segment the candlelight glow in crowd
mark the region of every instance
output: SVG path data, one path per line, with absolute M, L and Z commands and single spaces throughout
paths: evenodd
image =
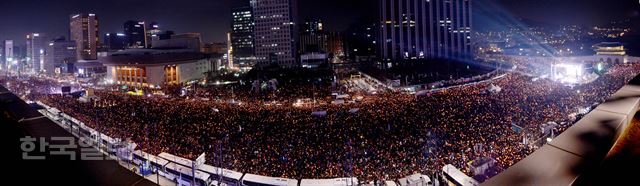
M 522 143 L 525 136 L 530 142 L 542 137 L 541 124 L 555 122 L 561 124 L 553 130 L 558 135 L 580 118 L 579 110 L 602 102 L 640 72 L 640 64 L 613 65 L 596 80 L 587 84 L 572 87 L 546 79 L 532 80 L 536 78 L 512 72 L 495 79 L 475 84 L 439 90 L 420 96 L 397 92 L 387 91 L 367 95 L 360 101 L 341 105 L 322 104 L 330 101 L 325 95 L 330 91 L 328 86 L 306 86 L 292 90 L 287 87 L 281 87 L 277 94 L 271 94 L 267 97 L 245 90 L 228 91 L 218 88 L 198 89 L 189 99 L 163 96 L 132 96 L 121 92 L 97 91 L 97 95 L 101 99 L 96 103 L 83 103 L 74 98 L 58 95 L 39 95 L 31 97 L 58 109 L 111 137 L 130 139 L 138 144 L 142 150 L 154 154 L 165 152 L 192 159 L 204 152 L 208 154 L 207 164 L 244 172 L 270 176 L 292 178 L 329 178 L 355 176 L 362 180 L 396 179 L 416 172 L 431 175 L 447 164 L 452 164 L 466 172 L 467 162 L 480 157 L 493 157 L 501 167 L 509 167 L 534 151 L 536 146 Z M 299 107 L 292 104 L 299 95 L 314 96 L 314 92 L 320 92 L 318 104 Z M 27 87 L 15 83 L 8 88 L 18 92 L 32 88 L 45 87 L 48 81 L 30 80 L 35 86 Z M 525 128 L 525 133 L 518 133 L 512 129 L 513 124 Z M 480 151 L 472 149 L 478 145 L 484 146 Z M 500 87 L 500 91 L 490 91 L 493 87 Z M 230 98 L 238 101 L 222 101 Z M 270 104 L 275 100 L 280 104 Z

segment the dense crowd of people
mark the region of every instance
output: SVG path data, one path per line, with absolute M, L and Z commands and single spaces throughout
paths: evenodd
M 78 83 L 71 81 L 59 81 L 51 79 L 46 78 L 32 77 L 22 76 L 24 77 L 10 76 L 5 76 L 2 74 L 0 74 L 0 85 L 5 87 L 12 91 L 13 93 L 22 98 L 28 100 L 33 100 L 37 98 L 37 95 L 50 94 L 59 94 L 62 92 L 61 87 L 66 86 L 70 88 L 70 92 L 78 91 L 82 89 Z
M 295 107 L 290 104 L 266 105 L 259 100 L 265 98 L 246 91 L 235 90 L 233 96 L 229 96 L 227 90 L 216 90 L 212 88 L 197 90 L 197 95 L 221 99 L 233 99 L 242 100 L 244 105 L 210 100 L 157 97 L 138 97 L 116 92 L 97 91 L 100 100 L 96 103 L 82 103 L 73 98 L 56 95 L 45 95 L 38 99 L 84 122 L 88 125 L 112 137 L 133 140 L 145 151 L 155 154 L 166 152 L 193 159 L 203 152 L 207 153 L 207 164 L 244 172 L 269 176 L 293 178 L 326 178 L 355 176 L 364 181 L 400 178 L 417 172 L 431 176 L 446 164 L 452 164 L 469 174 L 467 162 L 482 157 L 495 158 L 500 167 L 509 167 L 535 150 L 537 146 L 523 143 L 523 137 L 533 141 L 543 135 L 539 128 L 541 124 L 550 122 L 565 123 L 554 129 L 558 135 L 578 119 L 567 115 L 602 101 L 640 72 L 640 64 L 614 66 L 598 79 L 588 84 L 571 87 L 545 79 L 533 81 L 533 77 L 512 73 L 492 81 L 440 90 L 429 93 L 426 97 L 394 92 L 383 92 L 365 97 L 362 102 L 339 105 L 326 104 L 307 107 Z M 285 86 L 281 92 L 267 94 L 271 98 L 280 96 L 283 101 L 293 93 L 309 96 L 309 92 L 330 92 L 326 86 L 308 86 L 289 91 Z M 513 124 L 524 127 L 524 131 L 517 132 L 512 129 Z M 500 86 L 502 91 L 489 91 L 491 86 Z M 316 111 L 326 111 L 327 115 L 311 115 Z M 475 149 L 480 145 L 482 150 Z

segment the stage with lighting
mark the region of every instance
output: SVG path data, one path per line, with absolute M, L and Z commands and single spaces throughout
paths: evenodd
M 581 84 L 585 84 L 591 82 L 599 77 L 597 74 L 593 73 L 591 69 L 586 67 L 586 65 L 581 63 L 563 63 L 559 64 L 554 64 L 552 67 L 552 77 L 554 81 L 560 82 L 566 84 L 572 85 Z

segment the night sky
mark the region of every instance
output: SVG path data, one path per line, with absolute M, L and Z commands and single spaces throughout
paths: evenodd
M 23 43 L 25 34 L 31 32 L 39 32 L 46 33 L 51 37 L 68 35 L 68 23 L 69 15 L 80 12 L 97 14 L 101 23 L 100 28 L 101 33 L 112 32 L 121 32 L 123 22 L 130 19 L 137 20 L 158 21 L 162 29 L 173 30 L 177 32 L 202 32 L 204 41 L 223 41 L 226 33 L 230 27 L 230 10 L 232 6 L 238 5 L 249 0 L 0 0 L 0 39 L 12 39 Z M 474 0 L 475 28 L 483 29 L 502 24 L 507 20 L 517 17 L 537 22 L 552 24 L 562 24 L 571 23 L 589 25 L 605 24 L 613 20 L 621 20 L 627 18 L 639 16 L 640 6 L 638 0 Z M 376 18 L 376 0 L 299 0 L 300 10 L 300 18 L 322 18 L 328 30 L 341 31 L 358 20 Z

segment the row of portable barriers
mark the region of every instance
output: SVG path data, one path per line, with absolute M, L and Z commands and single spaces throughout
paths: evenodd
M 234 171 L 205 164 L 197 165 L 194 161 L 164 152 L 157 155 L 150 154 L 139 150 L 133 150 L 135 146 L 128 145 L 120 139 L 107 136 L 87 126 L 82 122 L 60 111 L 41 102 L 35 102 L 44 108 L 40 112 L 77 137 L 89 138 L 96 142 L 101 141 L 99 148 L 106 154 L 117 157 L 118 160 L 127 162 L 136 166 L 132 170 L 144 175 L 155 173 L 180 185 L 208 186 L 213 185 L 246 186 L 322 186 L 328 185 L 337 186 L 371 185 L 392 186 L 423 186 L 442 185 L 437 181 L 433 182 L 429 176 L 421 174 L 415 174 L 396 180 L 391 180 L 379 181 L 375 183 L 367 183 L 359 181 L 356 177 L 351 177 L 324 179 L 303 179 L 299 180 L 286 178 L 272 177 Z M 452 180 L 448 183 L 459 185 L 477 185 L 472 178 L 467 177 L 457 169 L 451 165 L 446 165 L 442 170 L 447 179 Z M 128 153 L 122 154 L 123 151 Z M 195 174 L 195 178 L 191 175 Z

